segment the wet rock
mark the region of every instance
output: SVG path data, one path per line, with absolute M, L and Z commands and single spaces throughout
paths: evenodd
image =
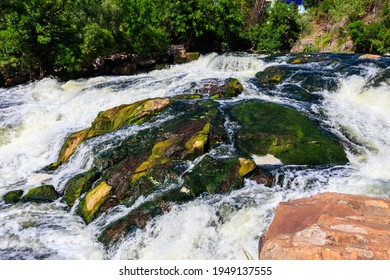
M 310 63 L 321 62 L 327 59 L 325 55 L 317 54 L 313 54 L 304 53 L 300 54 L 296 54 L 287 61 L 287 63 L 292 64 L 305 64 Z
M 184 45 L 172 45 L 168 51 L 168 54 L 172 56 L 175 64 L 179 64 L 193 61 L 199 59 L 200 55 L 200 53 L 198 52 L 187 52 L 185 49 Z
M 331 260 L 382 259 L 386 260 L 390 259 L 390 200 L 363 196 L 333 193 L 323 193 L 312 197 L 281 203 L 277 207 L 274 219 L 269 228 L 261 240 L 259 254 L 260 259 L 290 259 L 294 260 L 301 259 L 326 259 Z
M 294 83 L 295 84 L 285 84 L 281 87 L 280 91 L 284 93 L 289 97 L 297 100 L 306 101 L 316 101 L 320 99 L 320 96 L 312 93 L 310 92 L 306 89 Z
M 99 234 L 98 240 L 102 243 L 107 247 L 111 247 L 112 246 L 128 234 L 138 229 L 142 229 L 146 227 L 148 221 L 154 217 L 158 216 L 163 214 L 168 207 L 161 199 L 152 201 L 143 204 L 124 217 L 119 219 L 111 224 Z
M 271 172 L 262 168 L 257 167 L 247 176 L 245 177 L 251 180 L 257 182 L 255 183 L 261 184 L 267 187 L 271 187 L 273 184 L 275 179 Z
M 256 77 L 258 78 L 261 83 L 268 84 L 280 84 L 286 75 L 286 71 L 283 67 L 277 66 L 271 66 L 269 67 L 268 67 L 263 71 L 256 73 Z
M 19 202 L 21 199 L 24 192 L 23 190 L 14 190 L 6 193 L 3 197 L 4 202 L 9 204 L 13 204 Z
M 68 160 L 82 141 L 120 128 L 132 124 L 139 124 L 150 120 L 158 113 L 170 105 L 170 99 L 164 98 L 156 98 L 154 99 L 149 99 L 141 101 L 128 105 L 121 105 L 99 113 L 93 122 L 90 128 L 71 134 L 66 140 L 59 154 L 58 161 L 49 166 L 54 169 Z
M 214 194 L 215 193 L 225 193 L 242 187 L 244 183 L 243 177 L 255 169 L 255 164 L 252 160 L 241 158 L 216 158 L 209 156 L 207 156 L 189 172 L 184 175 L 184 185 L 183 190 L 187 192 L 195 198 L 204 193 Z
M 86 196 L 81 200 L 77 210 L 77 213 L 83 218 L 86 223 L 90 223 L 100 208 L 109 197 L 112 187 L 103 181 L 98 184 L 98 185 L 88 192 Z
M 112 74 L 119 75 L 130 75 L 135 74 L 137 70 L 137 66 L 136 63 L 132 62 L 134 63 L 124 63 L 117 66 L 112 69 Z
M 194 83 L 193 86 L 196 94 L 201 94 L 201 96 L 205 96 L 210 97 L 213 99 L 227 99 L 235 97 L 241 94 L 243 90 L 243 86 L 237 79 L 233 78 L 223 80 L 213 79 L 202 80 L 199 84 Z
M 84 193 L 90 189 L 95 181 L 99 178 L 100 174 L 100 173 L 95 170 L 91 170 L 91 171 L 85 173 L 79 174 L 72 178 L 68 181 L 65 187 L 64 194 L 62 198 L 62 201 L 66 203 L 68 206 L 72 207 L 76 200 Z
M 236 143 L 238 150 L 252 158 L 253 155 L 260 156 L 272 155 L 280 160 L 285 164 L 318 165 L 323 164 L 344 164 L 348 162 L 346 155 L 340 143 L 330 134 L 320 130 L 315 122 L 291 108 L 276 104 L 253 100 L 236 106 L 231 109 L 231 116 L 242 126 L 236 134 Z
M 55 189 L 52 185 L 42 185 L 44 186 L 39 186 L 31 189 L 24 195 L 22 196 L 21 201 L 22 202 L 52 202 L 58 199 L 59 195 Z

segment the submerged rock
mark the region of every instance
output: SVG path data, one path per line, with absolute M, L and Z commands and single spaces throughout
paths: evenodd
M 12 204 L 16 203 L 20 201 L 24 192 L 23 190 L 14 190 L 6 193 L 3 197 L 4 202 L 8 204 Z
M 274 219 L 266 233 L 261 238 L 259 249 L 259 259 L 305 260 L 322 259 L 332 260 L 381 259 L 386 260 L 390 259 L 390 200 L 363 196 L 333 193 L 322 193 L 313 197 L 300 199 L 289 202 L 280 203 L 276 210 Z
M 22 196 L 21 201 L 22 202 L 52 202 L 58 199 L 59 195 L 55 189 L 52 185 L 42 185 L 44 186 L 39 186 L 31 189 L 24 195 Z
M 334 136 L 319 129 L 317 124 L 313 121 L 291 108 L 281 105 L 253 100 L 231 108 L 232 117 L 242 126 L 236 134 L 236 144 L 238 149 L 245 154 L 249 156 L 264 156 L 269 154 L 279 159 L 285 164 L 299 164 L 308 165 L 331 164 L 344 164 L 348 162 L 346 155 L 341 145 Z

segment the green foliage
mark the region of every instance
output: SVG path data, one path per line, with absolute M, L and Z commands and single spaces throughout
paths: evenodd
M 175 43 L 184 42 L 187 47 L 209 50 L 214 50 L 221 47 L 225 49 L 236 49 L 240 47 L 246 39 L 245 28 L 245 19 L 250 11 L 246 7 L 246 1 L 240 0 L 235 1 L 223 0 L 213 1 L 215 0 L 189 0 L 187 1 L 175 1 L 167 5 L 167 15 L 165 21 L 166 25 L 171 37 Z
M 360 19 L 368 12 L 372 9 L 374 5 L 381 5 L 383 1 L 381 0 L 325 0 L 320 2 L 318 6 L 319 8 L 318 12 L 321 14 L 328 14 L 333 20 L 337 20 L 346 19 L 353 21 L 354 20 Z
M 356 48 L 356 52 L 365 53 L 376 53 L 380 54 L 382 53 L 386 53 L 390 51 L 390 25 L 385 22 L 379 22 L 368 24 L 363 23 L 363 21 L 360 20 L 352 22 L 348 25 L 350 35 L 354 42 Z
M 285 52 L 289 51 L 294 43 L 298 38 L 300 30 L 300 27 L 298 23 L 298 13 L 293 5 L 288 5 L 278 0 L 277 0 L 273 6 L 269 10 L 266 23 L 257 25 L 252 28 L 249 35 L 252 42 L 258 50 L 269 51 L 278 51 Z

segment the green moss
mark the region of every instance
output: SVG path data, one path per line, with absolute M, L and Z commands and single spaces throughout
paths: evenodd
M 188 192 L 191 196 L 196 197 L 205 192 L 212 194 L 215 193 L 222 193 L 230 191 L 230 190 L 239 188 L 243 186 L 243 180 L 239 173 L 240 163 L 237 158 L 229 158 L 217 159 L 210 156 L 207 156 L 192 170 L 184 176 L 184 188 L 188 190 Z
M 261 82 L 267 84 L 279 84 L 284 78 L 286 74 L 284 69 L 280 67 L 276 66 L 272 66 L 268 67 L 262 71 L 257 73 L 256 76 L 260 81 Z
M 180 140 L 180 137 L 175 136 L 177 137 L 172 137 L 166 140 L 156 143 L 152 149 L 152 151 L 151 155 L 147 160 L 137 167 L 131 180 L 133 183 L 143 176 L 145 176 L 154 166 L 166 163 L 172 160 L 167 154 L 167 152 L 172 146 L 177 145 Z
M 62 199 L 62 201 L 66 203 L 67 205 L 71 207 L 74 203 L 80 196 L 91 188 L 94 181 L 98 179 L 99 175 L 99 173 L 94 170 L 85 173 L 79 174 L 69 180 L 65 187 L 64 195 Z
M 18 202 L 20 201 L 23 194 L 24 193 L 23 190 L 12 190 L 14 191 L 7 192 L 3 197 L 4 202 L 9 204 L 13 204 Z
M 231 98 L 237 96 L 243 92 L 243 88 L 242 84 L 236 79 L 232 78 L 228 80 L 226 88 L 225 98 Z
M 192 137 L 185 143 L 185 146 L 187 150 L 187 154 L 186 158 L 191 158 L 193 159 L 203 154 L 204 154 L 205 148 L 206 145 L 209 138 L 209 134 L 211 129 L 211 125 L 212 124 L 208 123 L 203 127 L 203 129 L 197 133 Z
M 100 208 L 109 197 L 111 192 L 112 186 L 108 185 L 105 181 L 103 181 L 99 184 L 89 192 L 87 194 L 80 202 L 77 212 L 84 220 L 86 223 L 90 223 Z
M 200 55 L 200 53 L 198 52 L 187 52 L 186 55 L 186 61 L 188 62 L 193 61 L 199 59 Z
M 90 128 L 74 133 L 67 137 L 59 154 L 58 161 L 50 165 L 48 169 L 55 169 L 62 164 L 67 161 L 77 148 L 84 140 L 106 133 L 113 131 L 127 125 L 134 124 L 139 124 L 149 120 L 156 114 L 171 104 L 171 100 L 167 98 L 157 98 L 144 100 L 128 105 L 121 105 L 99 113 L 93 122 Z
M 235 107 L 232 110 L 232 115 L 242 126 L 236 137 L 236 144 L 241 151 L 248 155 L 262 155 L 272 154 L 286 164 L 307 164 L 311 165 L 324 164 L 344 164 L 348 162 L 343 148 L 337 140 L 329 134 L 319 129 L 316 123 L 293 109 L 285 106 L 271 103 L 266 103 L 259 101 L 251 101 Z
M 29 190 L 21 199 L 22 202 L 52 202 L 56 200 L 59 196 L 58 194 L 52 185 L 45 185 L 37 187 L 36 187 Z
M 238 175 L 241 177 L 243 177 L 253 171 L 256 167 L 255 161 L 243 158 L 239 158 L 239 162 L 240 164 L 238 172 Z

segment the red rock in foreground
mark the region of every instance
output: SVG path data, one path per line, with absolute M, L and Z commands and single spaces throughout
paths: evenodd
M 323 193 L 309 198 L 300 199 L 289 202 L 280 203 L 276 210 L 275 217 L 268 230 L 261 238 L 259 246 L 259 259 L 284 260 L 335 260 L 380 259 L 390 260 L 390 199 L 384 199 L 337 193 Z

